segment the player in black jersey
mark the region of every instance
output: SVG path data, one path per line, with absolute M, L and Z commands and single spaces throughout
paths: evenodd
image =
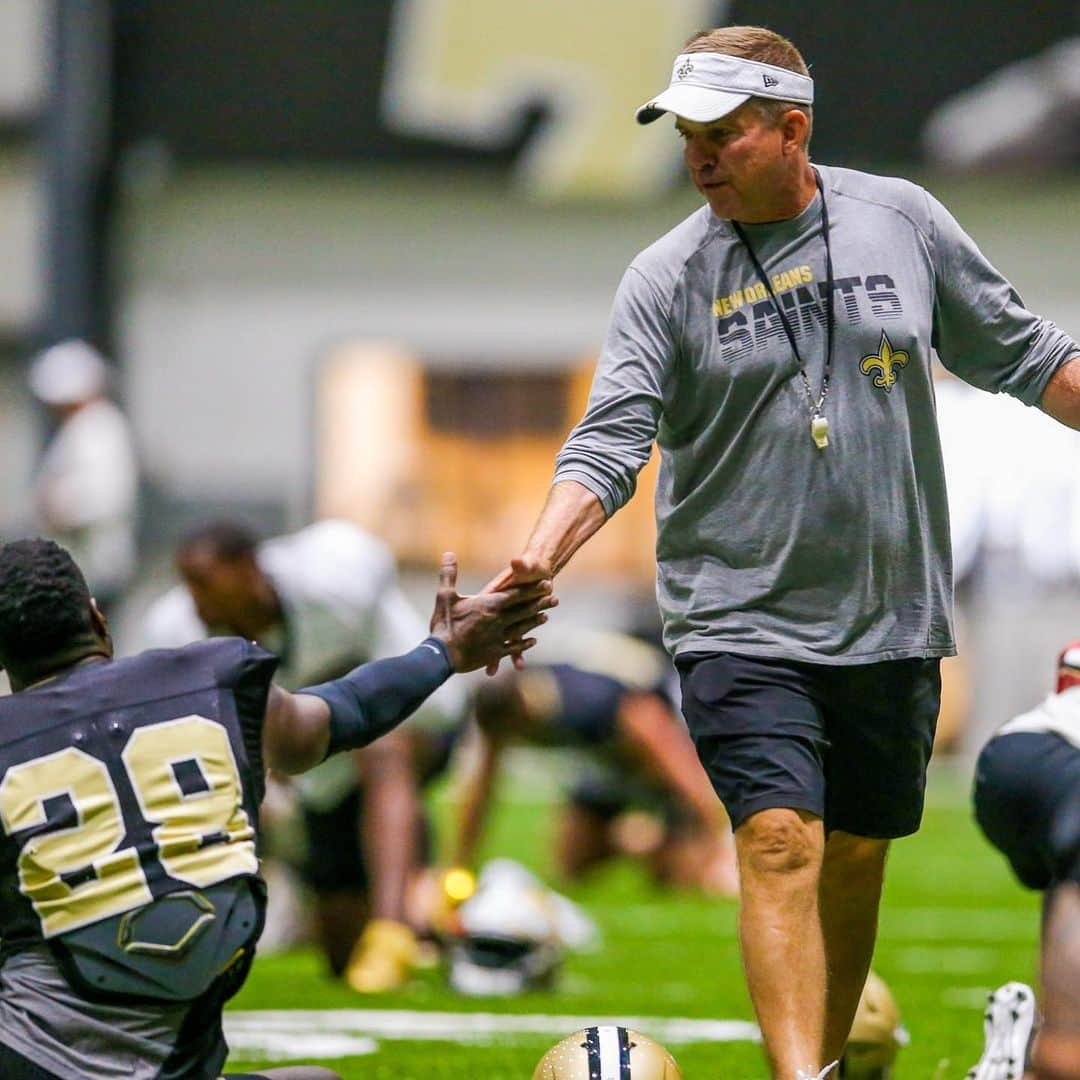
M 0 547 L 0 660 L 15 693 L 0 700 L 0 1071 L 5 1080 L 81 1080 L 87 1076 L 161 1080 L 216 1080 L 228 1054 L 220 1023 L 223 1005 L 241 986 L 251 966 L 265 908 L 265 891 L 258 873 L 258 814 L 266 767 L 299 774 L 339 751 L 363 746 L 400 722 L 455 671 L 472 670 L 531 647 L 527 635 L 555 602 L 546 581 L 529 594 L 462 597 L 456 591 L 456 559 L 445 555 L 430 636 L 408 654 L 360 666 L 342 678 L 290 694 L 272 683 L 277 658 L 247 640 L 228 637 L 114 661 L 108 629 L 77 566 L 63 549 L 46 540 L 26 540 Z M 304 1066 L 262 1073 L 285 1080 L 333 1078 L 328 1070 Z

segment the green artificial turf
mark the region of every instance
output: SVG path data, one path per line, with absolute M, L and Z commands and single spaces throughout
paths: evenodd
M 898 1059 L 895 1080 L 959 1080 L 982 1052 L 981 1010 L 987 990 L 1011 978 L 1031 982 L 1035 974 L 1038 898 L 1016 886 L 1000 857 L 985 844 L 970 818 L 966 776 L 948 765 L 933 772 L 923 829 L 918 836 L 896 843 L 891 856 L 874 968 L 887 980 L 898 1001 L 912 1041 Z M 440 972 L 425 972 L 400 994 L 361 999 L 326 978 L 312 951 L 259 958 L 244 990 L 231 1005 L 236 1009 L 378 1009 L 545 1014 L 752 1019 L 737 953 L 734 904 L 657 891 L 634 866 L 614 866 L 584 886 L 566 891 L 595 915 L 606 940 L 601 952 L 569 957 L 558 990 L 509 1000 L 468 1000 L 449 992 Z M 446 1078 L 529 1080 L 535 1063 L 555 1036 L 498 1035 L 481 1041 L 378 1040 L 378 1051 L 367 1056 L 320 1060 L 346 1077 L 361 1080 L 440 1080 Z M 549 803 L 531 800 L 527 787 L 522 800 L 502 803 L 487 842 L 488 853 L 512 855 L 548 876 Z M 688 1080 L 758 1080 L 766 1075 L 759 1047 L 749 1042 L 682 1044 L 667 1040 Z M 229 1069 L 252 1068 L 261 1063 L 233 1060 Z

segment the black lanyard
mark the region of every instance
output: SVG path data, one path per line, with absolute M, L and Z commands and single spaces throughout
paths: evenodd
M 787 336 L 796 359 L 800 366 L 800 371 L 811 412 L 812 431 L 814 422 L 821 412 L 828 392 L 833 352 L 834 324 L 834 280 L 831 254 L 829 217 L 823 182 L 816 168 L 814 172 L 816 186 L 821 198 L 821 230 L 825 248 L 826 270 L 826 354 L 820 395 L 815 402 L 808 374 L 797 344 L 793 328 L 779 302 L 772 285 L 747 237 L 738 222 L 732 221 L 732 226 L 738 237 L 747 250 L 759 278 L 767 290 Z

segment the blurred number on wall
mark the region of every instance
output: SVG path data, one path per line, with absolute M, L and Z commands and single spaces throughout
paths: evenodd
M 671 60 L 688 36 L 700 27 L 722 23 L 730 4 L 705 0 L 545 0 L 542 20 L 533 5 L 495 0 L 399 0 L 383 89 L 383 113 L 388 126 L 407 132 L 480 146 L 498 145 L 508 138 L 530 110 L 543 109 L 544 121 L 517 165 L 517 178 L 526 191 L 540 198 L 648 198 L 667 184 L 678 160 L 678 146 L 667 131 L 641 128 L 629 121 L 642 99 L 643 86 L 662 86 L 669 75 Z
M 351 343 L 335 348 L 321 367 L 316 392 L 315 514 L 348 518 L 383 536 L 403 561 L 427 566 L 442 550 L 453 549 L 471 572 L 493 572 L 523 545 L 550 487 L 556 453 L 569 429 L 585 408 L 595 358 L 571 360 L 563 370 L 537 372 L 517 363 L 495 372 L 461 364 L 430 369 L 400 346 L 377 343 Z M 655 575 L 653 500 L 656 454 L 639 477 L 638 493 L 576 558 L 566 574 L 625 579 L 647 587 Z

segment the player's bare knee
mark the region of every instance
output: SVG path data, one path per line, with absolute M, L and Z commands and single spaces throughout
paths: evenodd
M 790 876 L 816 872 L 820 866 L 822 851 L 820 821 L 812 816 L 786 809 L 769 809 L 753 815 L 735 831 L 741 873 L 762 876 L 783 875 Z

